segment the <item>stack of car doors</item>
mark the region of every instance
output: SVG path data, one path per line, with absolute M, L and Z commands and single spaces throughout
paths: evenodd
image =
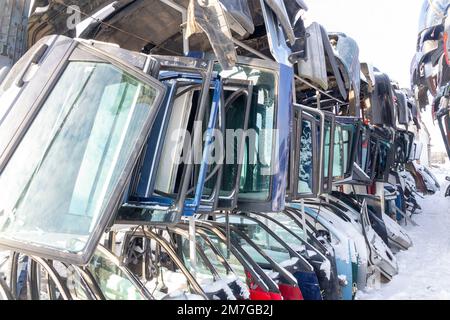
M 316 22 L 305 28 L 300 12 L 307 9 L 303 1 L 213 1 L 206 7 L 202 1 L 136 0 L 78 2 L 81 12 L 93 16 L 69 31 L 61 11 L 70 3 L 50 0 L 45 7 L 38 0 L 29 23 L 29 51 L 13 68 L 0 87 L 0 191 L 0 221 L 0 245 L 8 250 L 0 255 L 0 299 L 27 299 L 288 300 L 352 300 L 358 291 L 393 278 L 399 271 L 393 251 L 407 250 L 412 244 L 406 232 L 396 223 L 397 215 L 410 205 L 413 192 L 407 190 L 399 172 L 419 153 L 408 128 L 398 127 L 412 122 L 406 94 L 395 89 L 388 76 L 359 61 L 359 48 L 354 40 L 342 33 L 329 34 Z M 395 176 L 392 192 L 384 187 Z M 69 36 L 47 36 L 55 31 Z
M 448 18 L 448 12 L 450 5 L 449 0 L 436 0 L 432 1 L 424 1 L 420 17 L 417 51 L 412 63 L 411 72 L 411 78 L 413 87 L 417 92 L 419 109 L 424 110 L 428 104 L 428 92 L 434 97 L 432 110 L 433 116 L 439 123 L 439 127 L 449 156 L 450 158 L 450 128 L 449 87 L 450 79 L 449 56 L 449 41 L 450 22 Z
M 249 208 L 278 212 L 284 208 L 289 150 L 289 127 L 292 98 L 292 87 L 279 85 L 293 80 L 291 60 L 302 55 L 302 21 L 297 21 L 295 10 L 305 9 L 302 3 L 290 4 L 288 15 L 284 2 L 256 2 L 269 34 L 266 53 L 272 52 L 277 62 L 235 56 L 235 47 L 221 41 L 229 29 L 214 30 L 201 19 L 205 15 L 224 10 L 236 20 L 231 29 L 243 31 L 241 35 L 244 39 L 252 24 L 231 7 L 214 6 L 207 9 L 196 2 L 196 21 L 209 37 L 212 50 L 217 59 L 155 55 L 166 51 L 169 39 L 154 40 L 162 51 L 151 51 L 152 43 L 123 43 L 123 38 L 102 38 L 102 24 L 85 28 L 82 36 L 121 43 L 122 48 L 102 42 L 75 40 L 60 36 L 42 37 L 14 68 L 2 86 L 2 120 L 1 183 L 5 186 L 15 183 L 8 193 L 2 193 L 2 245 L 22 253 L 11 255 L 8 265 L 13 266 L 17 254 L 27 270 L 41 264 L 46 272 L 25 279 L 27 297 L 40 298 L 40 283 L 57 282 L 58 291 L 44 297 L 69 299 L 73 298 L 47 265 L 51 261 L 61 261 L 87 274 L 95 286 L 105 289 L 95 298 L 134 298 L 137 294 L 125 296 L 104 275 L 102 265 L 121 266 L 112 272 L 132 275 L 132 286 L 137 287 L 143 298 L 173 299 L 192 295 L 212 299 L 249 299 L 248 289 L 258 289 L 272 298 L 303 299 L 301 285 L 317 296 L 313 267 L 307 263 L 286 265 L 264 253 L 267 263 L 255 264 L 254 257 L 239 260 L 239 265 L 247 267 L 240 279 L 216 248 L 209 244 L 212 256 L 205 256 L 204 251 L 195 249 L 201 239 L 210 239 L 205 236 L 195 239 L 182 228 L 172 227 L 181 222 L 181 217 L 191 217 L 195 214 Z M 215 131 L 225 133 L 227 129 L 256 131 L 255 140 L 238 137 L 231 147 L 236 153 L 233 166 L 210 161 Z M 123 30 L 123 18 L 129 19 L 129 13 L 149 19 L 137 9 L 143 8 L 141 1 L 114 4 L 105 20 L 113 19 L 119 24 L 115 30 Z M 185 9 L 171 1 L 155 1 L 155 5 L 168 6 L 172 14 L 184 18 Z M 23 154 L 30 144 L 45 146 L 29 153 L 25 170 Z M 134 46 L 144 47 L 152 56 L 127 50 Z M 37 188 L 51 171 L 55 172 L 41 192 Z M 272 276 L 262 275 L 262 265 L 271 267 Z M 38 20 L 32 20 L 31 30 L 41 30 Z M 57 163 L 67 163 L 65 173 L 57 170 Z M 116 255 L 126 259 L 125 266 L 112 259 Z M 29 210 L 37 201 L 42 201 L 41 210 Z M 195 49 L 194 39 L 187 48 L 186 42 L 181 42 L 183 49 Z M 75 84 L 68 81 L 69 73 L 81 80 Z M 295 260 L 299 254 L 283 244 Z M 16 277 L 10 275 L 10 287 L 16 286 Z M 23 177 L 11 182 L 18 169 Z M 243 48 L 254 55 L 254 50 L 242 43 Z M 52 2 L 45 10 L 53 10 L 56 4 Z M 105 239 L 108 249 L 98 246 Z M 98 8 L 99 3 L 83 10 Z M 152 32 L 157 36 L 168 32 Z M 249 236 L 240 232 L 244 240 Z M 283 31 L 276 30 L 281 23 Z

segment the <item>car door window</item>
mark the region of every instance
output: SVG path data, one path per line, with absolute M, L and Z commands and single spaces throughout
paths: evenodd
M 246 276 L 245 269 L 237 258 L 232 252 L 228 250 L 227 245 L 224 241 L 223 241 L 215 234 L 205 229 L 206 230 L 202 230 L 208 235 L 208 238 L 215 247 L 219 250 L 223 257 L 227 257 L 227 261 L 233 270 L 239 276 L 241 280 L 245 281 L 247 277 Z
M 122 270 L 117 263 L 113 261 L 103 252 L 97 251 L 87 267 L 88 270 L 92 275 L 107 300 L 146 300 L 146 297 L 142 294 L 141 289 L 137 287 L 135 281 L 132 280 L 129 275 Z
M 270 234 L 263 228 L 259 224 L 244 217 L 236 216 L 230 216 L 230 223 L 235 227 L 241 231 L 246 235 L 257 245 L 270 257 L 277 263 L 283 263 L 291 258 L 289 253 L 287 249 Z M 225 222 L 225 218 L 219 217 L 217 220 L 222 223 Z
M 306 120 L 302 120 L 301 130 L 300 145 L 300 157 L 299 168 L 298 191 L 299 194 L 314 194 L 314 162 L 315 156 L 313 153 L 313 129 L 314 127 L 311 121 Z
M 272 154 L 276 137 L 274 132 L 277 84 L 277 77 L 275 73 L 265 69 L 242 65 L 238 65 L 231 70 L 220 71 L 221 77 L 225 78 L 248 81 L 252 82 L 254 86 L 251 100 L 252 102 L 249 115 L 248 132 L 251 137 L 246 140 L 246 144 L 241 176 L 241 181 L 239 194 L 239 198 L 245 201 L 267 201 L 270 195 L 272 160 Z
M 61 282 L 65 283 L 66 286 L 70 293 L 71 297 L 75 300 L 88 300 L 92 299 L 92 297 L 88 290 L 88 288 L 84 281 L 80 275 L 73 266 L 64 264 L 60 262 L 53 261 L 52 265 L 55 270 L 58 274 L 61 279 Z
M 124 183 L 123 175 L 131 159 L 136 156 L 137 144 L 128 142 L 140 141 L 155 111 L 161 90 L 155 82 L 155 87 L 108 63 L 70 62 L 48 97 L 0 176 L 0 189 L 8 192 L 0 192 L 0 240 L 32 244 L 33 249 L 39 252 L 43 247 L 55 251 L 70 255 L 75 259 L 87 260 L 85 251 L 95 233 L 98 237 L 101 233 L 97 225 L 108 209 L 118 186 Z

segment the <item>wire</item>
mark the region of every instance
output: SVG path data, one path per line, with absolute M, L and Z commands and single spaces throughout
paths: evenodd
M 153 44 L 151 40 L 144 38 L 133 33 L 127 31 L 94 17 L 78 9 L 74 6 L 71 6 L 66 4 L 62 2 L 58 2 L 58 4 L 60 4 L 77 12 L 83 15 L 88 18 L 90 18 L 101 24 L 106 26 L 110 28 L 123 33 L 127 35 L 143 41 L 148 44 L 148 43 Z M 175 54 L 179 55 L 180 53 L 167 48 L 163 48 L 163 49 Z M 152 48 L 152 50 L 156 48 L 162 48 L 160 43 L 160 45 L 154 45 L 156 46 Z
M 341 105 L 348 105 L 348 103 L 344 102 L 343 101 L 336 98 L 331 95 L 323 90 L 322 90 L 316 86 L 305 80 L 298 75 L 294 75 L 295 79 L 298 80 L 311 88 L 317 91 L 331 99 L 335 101 Z

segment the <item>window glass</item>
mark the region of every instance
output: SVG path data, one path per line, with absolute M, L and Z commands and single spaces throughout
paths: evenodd
M 324 185 L 324 189 L 328 189 L 329 179 L 328 181 L 329 175 L 330 163 L 331 141 L 331 132 L 332 126 L 330 122 L 329 121 L 325 121 L 325 128 L 324 147 L 323 145 L 324 151 L 324 160 L 323 158 L 324 164 L 323 169 Z
M 307 236 L 304 231 L 304 230 L 299 223 L 295 218 L 292 218 L 288 215 L 284 213 L 274 213 L 270 215 L 275 219 L 281 223 L 286 227 L 292 232 L 304 240 L 307 240 Z
M 178 267 L 172 258 L 163 247 L 154 241 L 151 241 L 150 248 L 151 246 L 151 260 L 149 264 L 149 278 L 145 285 L 154 298 L 158 300 L 167 300 L 188 299 L 188 297 L 192 297 L 191 289 L 188 278 L 186 276 Z M 195 296 L 195 299 L 202 299 L 202 297 Z
M 368 174 L 368 165 L 367 160 L 368 162 L 369 143 L 370 143 L 365 133 L 364 133 L 362 141 L 362 145 L 360 153 L 361 155 L 361 163 L 362 165 L 361 167 L 364 171 L 365 169 L 365 173 Z
M 201 284 L 206 282 L 210 283 L 215 281 L 214 276 L 212 272 L 209 268 L 204 260 L 197 251 L 196 257 L 196 264 L 195 262 L 196 267 L 193 266 L 190 256 L 190 243 L 188 239 L 182 237 L 182 247 L 183 259 L 184 263 L 191 273 L 194 274 Z M 197 241 L 201 238 L 197 236 Z M 198 251 L 201 248 L 197 247 Z
M 305 249 L 303 242 L 292 234 L 293 233 L 289 232 L 289 228 L 282 228 L 284 227 L 279 225 L 281 224 L 276 223 L 273 221 L 258 215 L 252 215 L 252 216 L 260 221 L 265 225 L 290 246 L 294 251 L 299 252 L 303 252 Z
M 375 139 L 371 138 L 369 140 L 369 147 L 367 151 L 368 152 L 367 157 L 367 161 L 366 174 L 371 178 L 374 170 L 374 165 L 377 160 L 376 156 L 377 154 L 377 143 Z
M 237 274 L 242 281 L 246 281 L 246 277 L 245 270 L 242 264 L 232 252 L 228 252 L 227 244 L 220 239 L 216 234 L 207 230 L 204 230 L 205 232 L 208 236 L 208 238 L 218 250 L 219 250 L 223 257 L 226 257 L 228 263 L 236 274 Z
M 302 120 L 302 130 L 300 140 L 300 155 L 299 168 L 298 191 L 299 194 L 310 194 L 314 193 L 314 165 L 313 142 L 313 126 L 312 121 Z
M 185 87 L 180 87 L 177 92 L 177 97 L 173 103 L 172 110 L 168 124 L 166 139 L 162 148 L 162 154 L 157 169 L 155 190 L 161 192 L 172 195 L 177 192 L 179 173 L 181 167 L 178 157 L 185 156 L 183 148 L 184 144 L 182 143 L 176 143 L 178 138 L 180 142 L 183 142 L 186 137 L 180 135 L 188 130 L 189 121 L 196 107 L 193 102 L 198 98 L 199 94 L 198 87 L 187 91 Z M 180 136 L 175 134 L 179 132 Z
M 388 169 L 388 159 L 390 150 L 390 146 L 389 143 L 384 142 L 380 142 L 379 147 L 379 153 L 378 155 L 379 161 L 376 168 L 377 172 L 377 179 L 383 179 L 385 171 Z
M 196 236 L 197 242 L 197 246 L 199 250 L 203 252 L 216 271 L 217 271 L 222 278 L 225 278 L 228 274 L 228 273 L 224 265 L 220 262 L 219 258 L 213 250 L 209 243 L 208 243 L 200 236 Z
M 234 232 L 231 232 L 231 237 L 235 243 L 239 245 L 239 247 L 247 253 L 251 258 L 251 259 L 264 269 L 271 269 L 271 263 L 252 246 L 247 240 L 243 238 L 239 235 Z
M 282 263 L 290 259 L 290 255 L 287 249 L 282 244 L 263 228 L 262 229 L 261 225 L 247 218 L 240 216 L 230 216 L 230 223 L 241 231 L 246 235 L 260 248 L 270 257 L 277 263 Z M 219 217 L 218 220 L 220 222 L 225 222 L 225 217 Z
M 86 287 L 82 280 L 80 276 L 76 271 L 73 266 L 67 266 L 59 262 L 54 261 L 53 266 L 55 270 L 61 278 L 61 282 L 65 284 L 70 293 L 71 297 L 75 300 L 88 300 L 89 294 L 87 291 Z
M 343 131 L 341 126 L 337 125 L 336 124 L 335 131 L 334 148 L 333 153 L 334 151 L 333 158 L 333 177 L 340 178 L 344 176 L 345 169 L 344 162 L 344 150 Z
M 120 267 L 104 254 L 98 251 L 93 257 L 91 261 L 87 267 L 93 276 L 106 299 L 109 300 L 145 300 L 145 297 L 140 292 L 128 275 L 123 272 Z
M 275 114 L 277 91 L 277 78 L 275 73 L 261 68 L 257 68 L 243 65 L 238 65 L 232 69 L 225 71 L 220 71 L 220 75 L 224 78 L 251 81 L 254 85 L 249 119 L 248 130 L 249 137 L 246 141 L 244 160 L 242 168 L 239 199 L 248 200 L 265 201 L 269 199 L 272 170 L 272 155 L 276 137 L 274 133 Z
M 109 202 L 117 185 L 123 182 L 123 175 L 127 162 L 136 154 L 136 143 L 130 143 L 138 140 L 156 107 L 157 90 L 142 83 L 132 76 L 107 63 L 71 62 L 68 66 L 49 96 L 15 152 L 0 177 L 0 237 L 34 244 L 74 254 L 82 252 L 86 246 L 90 235 L 97 227 L 98 220 Z
M 350 154 L 352 151 L 352 138 L 353 132 L 354 131 L 343 128 L 342 130 L 343 154 L 343 168 L 344 166 L 345 173 L 349 173 L 348 171 L 350 168 Z
M 226 107 L 226 113 L 225 118 L 226 130 L 231 130 L 236 133 L 236 138 L 231 141 L 226 140 L 225 147 L 225 152 L 226 160 L 223 166 L 223 172 L 220 196 L 224 197 L 228 197 L 232 196 L 235 186 L 239 168 L 239 161 L 242 161 L 240 155 L 240 146 L 242 142 L 238 140 L 239 134 L 239 130 L 243 130 L 245 126 L 245 119 L 247 103 L 247 95 L 243 94 Z M 226 102 L 232 92 L 226 90 L 224 98 Z M 229 135 L 225 136 L 229 138 Z

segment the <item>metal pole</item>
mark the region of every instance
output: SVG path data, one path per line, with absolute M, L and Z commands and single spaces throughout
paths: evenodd
M 190 257 L 191 265 L 193 269 L 193 276 L 196 277 L 197 270 L 196 257 L 197 257 L 196 250 L 196 229 L 195 220 L 194 216 L 190 216 L 189 219 L 189 233 L 190 253 Z

